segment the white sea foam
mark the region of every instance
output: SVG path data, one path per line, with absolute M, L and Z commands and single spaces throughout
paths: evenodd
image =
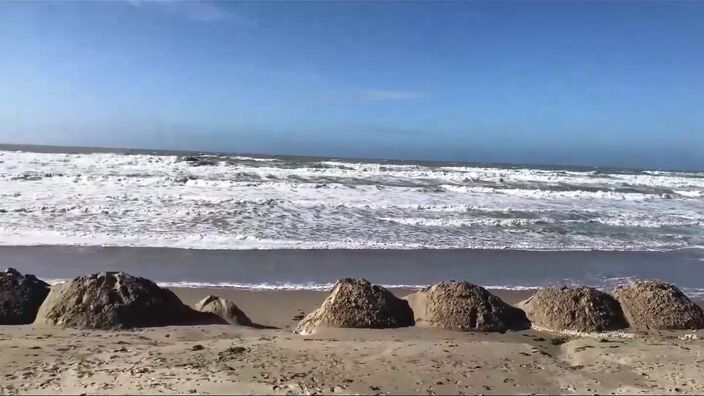
M 3 151 L 0 156 L 0 245 L 37 245 L 44 244 L 172 247 L 214 249 L 462 248 L 492 249 L 605 250 L 658 250 L 704 245 L 704 174 L 689 172 L 603 173 L 588 171 L 459 166 L 435 166 L 341 161 L 300 161 L 242 156 L 205 157 L 207 163 L 196 166 L 175 156 L 107 153 L 83 154 L 41 153 Z
M 210 282 L 188 281 L 157 281 L 156 284 L 161 287 L 174 288 L 215 288 L 245 290 L 260 291 L 330 291 L 334 285 L 334 282 L 322 283 L 315 283 L 311 282 L 301 283 L 279 282 L 250 283 L 230 282 Z M 380 286 L 391 289 L 420 289 L 428 285 L 384 284 Z M 44 281 L 51 285 L 61 284 L 71 280 L 69 279 L 46 279 Z
M 281 160 L 274 158 L 251 157 L 247 156 L 246 156 L 230 156 L 229 158 L 236 160 L 245 161 L 267 162 L 276 162 Z
M 611 191 L 584 191 L 580 190 L 562 191 L 557 191 L 534 189 L 522 189 L 500 188 L 447 185 L 441 185 L 441 187 L 449 191 L 463 193 L 501 194 L 521 197 L 527 199 L 569 199 L 580 200 L 584 199 L 615 200 L 622 200 L 639 201 L 657 199 L 662 198 L 654 194 L 632 193 L 623 193 Z
M 682 196 L 689 197 L 704 197 L 704 191 L 696 190 L 690 190 L 686 191 L 682 190 L 674 190 L 674 194 L 675 193 Z
M 508 227 L 524 226 L 530 224 L 534 224 L 540 222 L 550 222 L 550 219 L 530 219 L 512 218 L 508 219 L 486 218 L 468 218 L 470 219 L 444 218 L 440 219 L 436 218 L 392 218 L 384 217 L 379 219 L 399 224 L 419 226 L 442 227 L 459 227 L 481 225 L 485 226 Z
M 229 282 L 184 281 L 155 281 L 160 287 L 177 288 L 215 288 L 260 291 L 330 291 L 334 285 L 334 282 L 320 282 L 322 283 L 310 282 L 297 283 L 289 282 L 271 282 L 253 283 Z M 527 291 L 536 290 L 550 285 L 539 285 L 483 285 L 483 287 L 489 290 L 522 291 Z M 617 285 L 626 283 L 629 278 L 621 278 L 617 279 L 606 279 L 602 280 L 597 284 L 591 285 L 604 290 L 610 291 Z M 380 284 L 387 289 L 404 289 L 419 290 L 430 286 L 430 284 Z M 704 298 L 704 289 L 700 288 L 683 288 L 682 291 L 691 298 L 699 299 Z M 45 279 L 43 280 L 51 285 L 55 285 L 69 281 L 71 279 Z M 576 286 L 578 282 L 562 282 L 561 284 Z

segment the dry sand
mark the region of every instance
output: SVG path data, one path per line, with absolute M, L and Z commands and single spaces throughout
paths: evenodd
M 175 289 L 178 295 L 189 305 L 210 293 L 233 299 L 255 322 L 280 328 L 262 330 L 224 325 L 163 327 L 126 331 L 85 331 L 33 326 L 0 326 L 0 393 L 147 393 L 320 393 L 353 394 L 420 393 L 424 394 L 559 393 L 575 394 L 650 393 L 704 393 L 704 332 L 671 332 L 641 333 L 632 338 L 568 336 L 534 330 L 503 334 L 466 333 L 424 328 L 412 328 L 381 330 L 330 329 L 308 337 L 293 335 L 291 331 L 299 316 L 317 307 L 327 294 L 322 292 L 255 292 L 226 289 Z M 525 298 L 530 292 L 501 292 L 501 297 L 511 304 Z M 395 290 L 396 295 L 405 295 L 408 290 Z

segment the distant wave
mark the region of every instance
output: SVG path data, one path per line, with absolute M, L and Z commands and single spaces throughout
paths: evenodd
M 382 220 L 406 225 L 440 227 L 456 227 L 480 225 L 486 226 L 507 227 L 523 226 L 543 222 L 552 222 L 548 219 L 534 219 L 512 218 L 508 219 L 486 218 L 459 219 L 455 218 L 447 219 L 417 218 L 379 218 Z
M 408 225 L 432 227 L 455 227 L 478 226 L 503 227 L 517 227 L 541 224 L 598 224 L 621 227 L 640 227 L 649 228 L 672 227 L 700 227 L 704 226 L 704 218 L 700 219 L 690 219 L 686 218 L 670 219 L 663 219 L 656 216 L 649 218 L 643 218 L 623 216 L 615 217 L 600 217 L 587 219 L 573 220 L 569 219 L 563 220 L 559 220 L 542 217 L 542 218 L 429 218 L 414 217 L 410 218 L 380 218 L 380 220 L 392 222 L 400 224 Z
M 688 243 L 640 241 L 635 242 L 580 238 L 575 238 L 571 241 L 562 241 L 558 238 L 548 239 L 537 234 L 530 239 L 509 238 L 493 241 L 484 239 L 470 240 L 460 240 L 454 244 L 426 242 L 404 242 L 361 240 L 267 240 L 244 234 L 213 235 L 186 233 L 173 234 L 143 233 L 133 236 L 120 233 L 107 233 L 99 234 L 87 232 L 79 232 L 64 234 L 42 230 L 33 232 L 17 233 L 0 232 L 0 246 L 35 246 L 50 245 L 73 246 L 130 247 L 152 247 L 215 250 L 266 250 L 289 249 L 379 249 L 402 250 L 437 249 L 514 250 L 573 251 L 666 251 L 691 247 Z M 517 232 L 509 229 L 511 233 Z

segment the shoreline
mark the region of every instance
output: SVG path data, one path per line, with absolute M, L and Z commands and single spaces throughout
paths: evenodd
M 147 278 L 169 287 L 187 286 L 247 289 L 310 289 L 325 290 L 341 277 L 365 278 L 378 285 L 420 287 L 447 280 L 464 280 L 493 289 L 520 290 L 564 284 L 589 286 L 608 290 L 631 279 L 656 279 L 675 284 L 692 297 L 704 296 L 704 265 L 704 248 L 662 252 L 598 251 L 448 250 L 199 250 L 168 248 L 133 248 L 54 246 L 0 246 L 3 267 L 12 267 L 46 280 L 71 279 L 76 276 L 93 272 L 120 271 Z
M 385 251 L 400 252 L 409 251 L 420 252 L 424 251 L 433 252 L 485 252 L 496 253 L 500 252 L 511 253 L 582 253 L 586 252 L 597 253 L 666 253 L 694 251 L 704 250 L 704 246 L 693 246 L 668 249 L 595 249 L 588 248 L 582 249 L 541 249 L 537 248 L 531 249 L 505 248 L 418 248 L 414 247 L 404 248 L 371 248 L 367 247 L 359 248 L 246 248 L 240 249 L 218 248 L 193 248 L 174 246 L 147 246 L 115 245 L 92 245 L 70 244 L 55 244 L 43 243 L 41 244 L 0 244 L 0 249 L 5 248 L 56 248 L 79 249 L 142 249 L 209 252 L 267 252 L 271 251 L 288 252 L 324 252 L 345 251 L 349 252 L 360 251 L 373 251 L 381 252 Z

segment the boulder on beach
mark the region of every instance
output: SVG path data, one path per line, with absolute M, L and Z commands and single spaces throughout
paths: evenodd
M 435 284 L 405 297 L 413 311 L 417 325 L 425 325 L 455 330 L 476 331 L 504 332 L 508 330 L 521 330 L 530 328 L 530 323 L 523 311 L 508 304 L 482 287 L 465 281 L 448 281 Z
M 557 331 L 568 330 L 582 332 L 599 332 L 616 330 L 628 327 L 619 303 L 613 297 L 606 293 L 590 287 L 579 287 L 575 288 L 563 287 L 553 287 L 540 290 L 519 305 L 526 313 L 533 324 L 549 330 Z
M 32 275 L 23 275 L 13 268 L 9 268 L 3 272 L 0 272 L 0 325 L 28 324 L 33 322 L 40 306 L 49 293 L 49 285 Z
M 251 321 L 242 310 L 239 309 L 235 303 L 227 299 L 218 297 L 213 295 L 209 295 L 197 303 L 194 307 L 196 311 L 214 314 L 221 318 L 229 324 L 246 326 L 253 325 Z
M 99 329 L 115 329 L 183 324 L 195 321 L 193 311 L 182 303 L 172 291 L 161 288 L 152 281 L 120 272 L 104 272 L 78 277 L 65 283 L 53 286 L 49 294 L 39 310 L 34 323 L 56 325 L 74 328 Z
M 701 307 L 694 303 L 674 285 L 657 281 L 635 281 L 616 288 L 613 294 L 621 305 L 626 319 L 632 327 L 640 329 L 667 330 L 704 329 L 704 312 Z
M 319 308 L 306 316 L 298 325 L 295 332 L 304 335 L 313 333 L 320 327 L 357 328 L 394 328 L 410 326 L 414 325 L 413 312 L 406 301 L 395 296 L 388 290 L 378 285 L 373 285 L 365 279 L 357 279 L 345 278 L 337 281 L 330 294 Z

